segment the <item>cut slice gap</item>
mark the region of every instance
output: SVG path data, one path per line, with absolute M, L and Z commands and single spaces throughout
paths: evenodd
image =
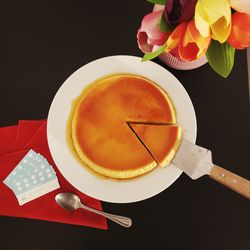
M 159 165 L 163 167 L 170 164 L 176 153 L 181 143 L 182 131 L 180 127 L 176 125 L 170 124 L 148 123 L 131 123 L 127 122 L 128 125 L 133 132 L 137 137 L 153 158 L 157 163 Z
M 157 122 L 159 121 L 153 122 L 137 121 L 131 121 L 127 120 L 126 122 L 128 125 L 133 124 L 140 124 L 145 125 L 143 124 L 148 125 L 174 125 L 177 123 L 169 122 Z M 131 129 L 131 126 L 130 127 Z
M 127 124 L 131 130 L 137 138 L 145 148 L 157 164 L 158 166 L 159 164 L 159 163 L 151 152 L 147 146 L 141 139 L 137 134 L 135 130 L 133 128 L 129 122 L 127 122 Z

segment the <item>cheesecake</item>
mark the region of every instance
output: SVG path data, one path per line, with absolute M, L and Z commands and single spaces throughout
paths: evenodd
M 167 93 L 156 84 L 150 80 L 140 76 L 125 74 L 119 74 L 115 75 L 111 75 L 94 82 L 80 94 L 72 108 L 72 115 L 70 121 L 70 138 L 77 156 L 83 164 L 101 175 L 113 178 L 126 179 L 142 175 L 151 171 L 159 165 L 165 166 L 170 163 L 176 152 L 179 146 L 181 138 L 181 129 L 176 123 L 176 115 L 174 106 Z

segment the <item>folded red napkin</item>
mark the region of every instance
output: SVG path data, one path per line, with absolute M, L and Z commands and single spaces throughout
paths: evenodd
M 0 153 L 11 152 L 13 151 L 14 145 L 15 140 L 17 132 L 17 126 L 10 126 L 6 127 L 0 128 Z
M 31 120 L 20 120 L 18 124 L 17 129 L 16 137 L 13 150 L 14 152 L 25 149 L 27 147 L 25 147 L 32 139 L 37 132 L 37 131 L 41 126 L 41 125 L 45 124 L 45 120 L 29 121 Z M 46 145 L 46 144 L 47 143 L 43 144 Z
M 9 216 L 30 218 L 50 221 L 94 227 L 103 229 L 107 229 L 107 222 L 105 218 L 90 212 L 81 209 L 71 212 L 65 210 L 59 207 L 55 202 L 55 195 L 61 192 L 72 192 L 77 194 L 81 198 L 82 202 L 89 206 L 100 210 L 102 209 L 101 202 L 82 193 L 69 184 L 59 171 L 53 161 L 47 144 L 46 129 L 46 120 L 40 121 L 20 121 L 17 126 L 12 126 L 0 128 L 0 191 L 0 215 Z M 3 182 L 8 175 L 29 150 L 29 149 L 33 149 L 34 151 L 43 155 L 54 168 L 56 172 L 60 185 L 60 188 L 34 200 L 29 202 L 22 206 L 19 205 L 14 194 Z

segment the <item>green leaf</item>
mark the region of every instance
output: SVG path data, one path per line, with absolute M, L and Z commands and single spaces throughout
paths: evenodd
M 146 0 L 149 2 L 155 4 L 165 5 L 166 4 L 166 0 Z
M 162 14 L 159 25 L 159 28 L 161 32 L 168 32 L 172 31 L 172 27 L 171 26 L 167 24 L 165 19 L 164 14 Z
M 142 58 L 142 62 L 150 60 L 158 56 L 165 51 L 165 50 L 167 46 L 165 43 L 161 48 L 156 51 L 149 53 L 145 53 L 144 57 Z
M 211 67 L 220 75 L 225 78 L 228 76 L 232 69 L 233 68 L 234 60 L 235 49 L 232 47 L 226 42 L 222 44 L 217 41 L 213 40 L 212 41 L 206 53 L 206 56 Z

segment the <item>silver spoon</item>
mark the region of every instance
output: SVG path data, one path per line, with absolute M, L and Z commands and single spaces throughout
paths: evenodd
M 71 210 L 71 211 L 75 210 L 79 208 L 82 208 L 92 212 L 103 216 L 125 227 L 129 227 L 132 225 L 132 221 L 130 218 L 117 215 L 111 214 L 104 212 L 100 211 L 82 204 L 80 198 L 76 195 L 72 193 L 60 193 L 55 196 L 55 199 L 58 205 L 67 210 Z

